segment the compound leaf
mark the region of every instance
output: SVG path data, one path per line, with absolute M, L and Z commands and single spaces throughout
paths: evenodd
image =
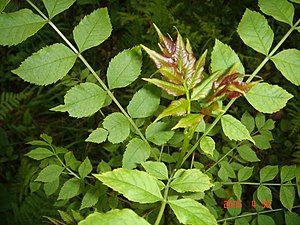
M 215 44 L 213 50 L 211 54 L 211 69 L 212 73 L 219 71 L 225 72 L 227 70 L 237 63 L 240 63 L 237 69 L 238 73 L 244 74 L 245 72 L 244 68 L 240 61 L 239 57 L 237 55 L 232 49 L 231 47 L 223 43 L 216 39 Z
M 249 140 L 253 142 L 254 144 L 254 141 L 250 135 L 249 132 L 245 126 L 238 120 L 232 116 L 230 115 L 223 115 L 221 119 L 221 122 L 224 133 L 230 140 L 240 141 L 241 140 Z
M 217 225 L 217 222 L 215 218 L 207 208 L 200 203 L 194 200 L 190 199 L 181 199 L 177 200 L 169 200 L 168 203 L 175 214 L 180 223 L 186 224 L 197 225 Z
M 69 8 L 76 0 L 43 0 L 43 2 L 45 6 L 48 13 L 48 15 L 50 19 Z
M 121 168 L 112 171 L 99 174 L 95 174 L 94 176 L 101 181 L 106 185 L 118 192 L 122 194 L 127 198 L 132 201 L 142 203 L 152 203 L 163 200 L 158 184 L 158 180 L 153 177 L 147 173 L 142 171 L 133 170 L 129 170 Z
M 43 27 L 46 23 L 48 22 L 38 15 L 34 14 L 31 10 L 27 9 L 22 9 L 16 12 L 8 13 L 1 13 L 0 16 L 0 45 L 6 45 L 10 46 L 19 44 L 25 40 L 29 37 L 33 35 Z
M 119 88 L 121 88 L 127 86 L 137 79 L 140 74 L 142 65 L 142 58 L 141 47 L 135 47 L 131 49 L 127 49 L 123 51 L 113 58 L 109 64 L 109 66 L 107 72 L 107 79 L 108 85 L 110 89 Z
M 83 117 L 87 117 L 92 115 L 98 111 L 103 105 L 106 98 L 106 92 L 102 88 L 97 85 L 93 83 L 86 82 L 79 85 L 73 87 L 68 91 L 64 97 L 64 105 L 60 105 L 51 109 L 52 111 L 68 112 L 70 116 L 79 118 Z
M 24 80 L 38 85 L 47 85 L 55 82 L 64 77 L 74 65 L 76 58 L 75 53 L 69 49 L 69 48 L 62 44 L 56 44 L 43 48 L 29 57 L 24 61 L 22 63 L 18 68 L 12 71 L 12 72 L 16 74 Z
M 141 217 L 138 216 L 135 212 L 130 209 L 124 209 L 120 210 L 118 209 L 114 209 L 110 211 L 105 213 L 95 212 L 87 216 L 87 218 L 79 222 L 79 225 L 90 225 L 94 224 L 94 225 L 98 224 L 113 225 L 131 225 L 135 224 L 142 225 L 150 225 L 146 220 Z
M 264 16 L 257 12 L 246 9 L 246 10 L 241 20 L 237 29 L 238 34 L 245 44 L 257 51 L 265 55 L 267 55 L 272 45 L 274 34 L 267 21 Z
M 134 95 L 129 104 L 127 108 L 129 115 L 133 118 L 143 118 L 151 116 L 157 109 L 160 103 L 160 90 L 147 85 L 141 89 L 136 93 Z
M 104 119 L 103 124 L 104 128 L 106 128 L 107 129 L 109 133 L 108 140 L 112 143 L 119 143 L 123 141 L 129 136 L 130 132 L 130 124 L 126 118 L 123 114 L 119 112 L 116 112 L 109 115 Z
M 300 51 L 296 49 L 288 49 L 280 52 L 274 56 L 271 57 L 271 59 L 274 63 L 277 69 L 282 73 L 284 77 L 294 84 L 296 85 L 300 85 L 300 79 L 298 71 L 300 70 Z
M 122 163 L 122 167 L 126 169 L 132 169 L 142 162 L 144 162 L 150 155 L 151 150 L 149 144 L 148 146 L 145 142 L 138 138 L 133 138 L 128 144 L 124 153 Z
M 294 7 L 293 4 L 292 4 L 286 0 L 276 0 L 276 2 L 272 0 L 259 0 L 258 4 L 260 8 L 261 11 L 266 14 L 273 17 L 277 20 L 288 24 L 292 26 L 293 24 L 294 11 Z
M 258 83 L 250 89 L 250 90 L 245 96 L 248 102 L 257 110 L 264 113 L 273 113 L 278 111 L 284 107 L 286 106 L 287 101 L 293 97 L 293 95 L 287 92 L 287 91 L 280 87 L 276 85 L 272 85 L 267 83 Z

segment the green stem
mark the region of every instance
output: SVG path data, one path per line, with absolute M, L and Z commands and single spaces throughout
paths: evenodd
M 256 75 L 263 67 L 275 53 L 288 37 L 296 28 L 299 24 L 300 22 L 300 18 L 289 30 L 278 43 L 270 53 L 266 57 L 255 70 L 247 80 L 246 82 L 248 83 L 252 81 L 252 80 Z M 198 146 L 201 139 L 202 138 L 206 136 L 214 127 L 219 121 L 221 118 L 228 110 L 235 101 L 237 99 L 231 99 L 229 103 L 226 105 L 224 109 L 213 122 L 198 140 L 194 145 L 187 153 L 184 158 L 180 166 L 182 165 Z
M 264 183 L 248 182 L 219 182 L 220 184 L 225 185 L 232 185 L 238 183 L 236 184 L 247 185 L 251 185 L 258 186 L 262 185 L 273 186 L 295 186 L 298 184 L 292 184 L 286 183 L 282 184 L 278 183 Z
M 260 212 L 250 213 L 246 214 L 233 217 L 229 217 L 224 219 L 218 220 L 216 221 L 219 223 L 224 222 L 230 220 L 232 220 L 245 217 L 251 216 L 255 216 L 259 214 L 263 214 L 275 212 L 281 211 L 286 209 L 282 208 L 279 208 L 281 209 L 274 209 Z M 299 208 L 300 208 L 300 205 L 292 207 L 292 209 Z
M 161 205 L 160 210 L 154 225 L 159 225 L 160 222 L 162 218 L 167 202 L 168 198 L 169 188 L 170 182 L 171 182 L 176 171 L 176 168 L 172 173 L 170 177 L 167 182 L 166 186 L 165 187 L 164 194 L 163 198 L 164 198 Z
M 57 25 L 53 24 L 47 16 L 41 11 L 29 0 L 26 1 L 44 18 L 44 19 L 48 21 L 49 24 L 58 34 L 66 43 L 76 54 L 79 58 L 90 71 L 97 80 L 102 87 L 107 93 L 108 95 L 114 102 L 127 119 L 130 123 L 137 133 L 146 144 L 150 146 L 150 145 L 145 137 L 141 132 L 134 122 L 123 107 L 121 105 L 117 99 L 115 98 L 113 94 L 105 84 L 99 77 L 94 70 L 81 54 L 74 46 L 65 36 L 56 26 Z M 152 152 L 154 154 L 152 154 L 156 161 L 158 159 L 157 155 Z

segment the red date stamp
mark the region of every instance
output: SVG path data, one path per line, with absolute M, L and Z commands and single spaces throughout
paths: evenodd
M 224 200 L 224 203 L 223 208 L 241 208 L 243 207 L 242 200 Z M 266 208 L 271 209 L 271 200 L 263 200 L 261 201 L 262 205 L 262 208 Z M 251 206 L 254 208 L 258 207 L 257 206 L 256 201 L 253 200 L 251 203 Z

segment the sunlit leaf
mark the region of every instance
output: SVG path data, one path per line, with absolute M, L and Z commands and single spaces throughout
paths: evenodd
M 210 154 L 212 157 L 215 149 L 215 144 L 214 140 L 211 137 L 207 136 L 203 136 L 205 137 L 201 138 L 200 143 L 200 147 L 201 149 L 204 153 L 209 154 Z
M 124 154 L 123 153 L 122 167 L 126 169 L 132 169 L 142 162 L 144 162 L 150 155 L 151 150 L 149 144 L 148 146 L 145 142 L 138 138 L 133 138 L 128 144 L 126 147 Z
M 142 203 L 151 203 L 163 200 L 162 199 L 162 196 L 156 179 L 145 172 L 141 171 L 133 170 L 129 170 L 120 168 L 112 171 L 99 174 L 95 174 L 94 176 L 101 181 L 106 185 L 110 187 L 116 191 L 122 194 L 127 198 L 132 201 Z
M 239 35 L 245 44 L 257 51 L 265 55 L 267 55 L 271 47 L 273 42 L 274 34 L 267 21 L 264 16 L 257 12 L 246 9 L 246 10 L 241 20 L 237 29 L 237 31 Z
M 184 169 L 180 169 L 175 173 L 174 178 L 170 184 L 170 187 L 178 192 L 182 193 L 187 192 L 203 192 L 211 188 L 213 185 L 210 181 L 210 180 L 209 176 L 201 172 L 200 170 L 196 169 L 190 169 L 186 170 Z
M 124 87 L 130 84 L 135 80 L 137 79 L 140 74 L 142 65 L 141 48 L 139 47 L 135 47 L 131 49 L 127 49 L 123 51 L 117 55 L 110 61 L 109 66 L 107 72 L 107 79 L 109 88 L 111 89 Z
M 237 63 L 239 63 L 239 66 L 238 66 L 236 71 L 242 74 L 246 73 L 245 72 L 244 68 L 237 54 L 233 51 L 231 47 L 225 44 L 224 44 L 217 39 L 216 40 L 213 50 L 211 54 L 211 65 L 210 65 L 212 73 L 219 71 L 225 72 L 227 70 Z
M 153 84 L 161 88 L 167 92 L 169 94 L 175 96 L 180 96 L 185 94 L 186 92 L 184 87 L 180 85 L 178 85 L 161 80 L 154 78 L 152 79 L 144 78 L 142 79 Z
M 22 9 L 16 12 L 8 13 L 1 13 L 0 16 L 0 45 L 6 45 L 10 46 L 13 45 L 17 45 L 36 33 L 38 31 L 48 22 L 38 15 L 34 14 L 31 10 L 27 9 Z M 5 7 L 5 4 L 1 7 Z
M 73 66 L 76 60 L 76 56 L 74 52 L 69 49 L 69 48 L 62 44 L 55 44 L 50 46 L 43 48 L 36 53 L 27 58 L 18 68 L 12 71 L 14 73 L 21 77 L 23 80 L 39 85 L 47 85 L 55 82 L 64 77 L 69 71 Z
M 188 107 L 189 103 L 188 100 L 184 99 L 185 98 L 181 98 L 178 100 L 173 100 L 168 107 L 164 109 L 162 113 L 158 116 L 154 122 L 154 123 L 163 118 L 163 117 L 170 116 L 181 116 L 186 114 Z
M 87 117 L 92 115 L 98 111 L 103 105 L 106 97 L 106 92 L 96 84 L 86 82 L 79 85 L 75 86 L 68 91 L 64 97 L 64 105 L 60 105 L 51 109 L 52 111 L 68 112 L 70 116 L 79 118 L 83 117 Z
M 177 200 L 169 200 L 168 203 L 175 214 L 180 223 L 186 224 L 197 225 L 217 225 L 217 222 L 215 218 L 207 208 L 200 203 L 194 200 L 190 199 L 181 199 Z
M 243 159 L 249 162 L 256 162 L 261 160 L 257 157 L 257 156 L 255 152 L 248 146 L 247 145 L 243 145 L 239 147 L 238 146 L 237 150 L 242 159 Z
M 141 163 L 145 170 L 151 175 L 157 178 L 157 179 L 161 179 L 164 180 L 168 179 L 168 170 L 166 166 L 163 162 L 159 162 L 147 161 Z
M 97 144 L 104 142 L 106 139 L 108 135 L 108 131 L 102 128 L 97 128 L 97 129 L 93 131 L 85 141 L 88 142 L 99 143 Z
M 283 22 L 284 22 L 292 26 L 293 24 L 294 11 L 294 7 L 293 4 L 292 4 L 286 0 L 276 0 L 276 2 L 272 0 L 259 0 L 258 4 L 260 8 L 261 11 L 268 15 L 273 17 L 277 20 Z
M 118 209 L 114 209 L 105 213 L 95 212 L 88 215 L 86 219 L 83 220 L 78 223 L 80 225 L 96 225 L 100 224 L 111 225 L 150 225 L 146 220 L 141 217 L 138 216 L 135 212 L 130 209 L 124 209 L 120 210 Z
M 161 74 L 170 82 L 176 84 L 181 84 L 183 83 L 183 79 L 182 79 L 180 74 L 178 72 L 176 67 L 170 66 L 162 66 L 155 72 Z
M 273 113 L 278 111 L 284 107 L 285 107 L 287 101 L 293 97 L 293 95 L 292 95 L 282 88 L 276 85 L 272 85 L 267 83 L 259 83 L 250 89 L 250 90 L 245 96 L 249 103 L 257 110 L 264 113 Z
M 43 2 L 45 6 L 48 13 L 50 19 L 52 18 L 56 15 L 64 11 L 70 7 L 76 0 L 43 0 Z
M 89 15 L 85 16 L 78 25 L 74 28 L 73 33 L 74 39 L 81 53 L 82 52 L 88 49 L 96 46 L 100 44 L 106 40 L 110 35 L 112 30 L 112 27 L 108 13 L 107 8 L 101 8 L 94 11 L 94 12 Z
M 129 115 L 133 118 L 143 118 L 151 116 L 157 110 L 160 103 L 160 90 L 157 88 L 152 87 L 149 85 L 147 85 L 134 94 L 134 95 L 129 103 L 127 107 Z
M 197 62 L 196 65 L 195 71 L 192 77 L 187 79 L 188 88 L 191 89 L 195 87 L 196 85 L 202 81 L 202 74 L 204 70 L 205 62 L 206 61 L 207 49 L 201 56 Z
M 280 52 L 274 56 L 271 57 L 271 59 L 274 63 L 277 69 L 282 73 L 284 77 L 294 84 L 296 85 L 300 85 L 300 79 L 299 75 L 300 65 L 300 51 L 297 49 L 288 49 Z
M 37 160 L 41 160 L 48 157 L 53 156 L 54 154 L 53 152 L 46 148 L 41 147 L 37 147 L 26 154 L 25 155 L 33 159 Z
M 184 128 L 188 127 L 197 126 L 202 119 L 203 119 L 204 115 L 202 114 L 188 114 L 188 115 L 179 120 L 177 124 L 171 129 L 174 130 L 178 128 Z
M 227 114 L 228 115 L 223 115 L 221 119 L 221 122 L 224 133 L 230 140 L 240 141 L 241 140 L 249 140 L 253 142 L 254 144 L 254 141 L 250 135 L 249 132 L 245 126 L 238 120 L 232 116 Z
M 58 165 L 52 164 L 50 165 L 49 165 L 40 171 L 39 175 L 38 176 L 35 180 L 35 181 L 46 182 L 51 182 L 58 178 L 64 169 L 63 167 Z

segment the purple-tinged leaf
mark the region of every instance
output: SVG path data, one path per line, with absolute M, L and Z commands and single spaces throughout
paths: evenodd
M 167 92 L 169 94 L 175 96 L 180 96 L 185 94 L 186 92 L 185 88 L 183 86 L 170 83 L 162 80 L 156 79 L 155 78 L 151 79 L 143 78 L 143 80 L 147 81 L 161 88 Z
M 179 32 L 178 33 L 178 34 L 176 42 L 176 49 L 174 57 L 176 62 L 177 62 L 178 67 L 179 71 L 182 71 L 184 67 L 185 68 L 186 68 L 188 63 L 188 54 L 186 50 L 185 45 Z
M 183 82 L 183 80 L 181 76 L 178 72 L 176 67 L 167 66 L 163 66 L 157 70 L 156 73 L 160 73 L 170 82 L 176 84 L 182 84 Z
M 190 89 L 194 88 L 197 84 L 201 82 L 202 78 L 202 74 L 204 70 L 205 60 L 207 52 L 207 49 L 201 56 L 197 62 L 196 65 L 195 71 L 193 75 L 189 80 L 189 77 L 187 81 L 188 87 Z
M 155 24 L 153 24 L 158 34 L 161 47 L 162 52 L 168 57 L 173 58 L 176 48 L 176 44 L 169 38 L 163 35 L 159 29 Z
M 165 109 L 163 111 L 156 119 L 154 122 L 154 123 L 163 118 L 163 117 L 170 116 L 181 116 L 186 114 L 188 107 L 189 103 L 187 99 L 182 98 L 178 100 L 173 100 L 169 106 Z
M 176 65 L 172 58 L 167 57 L 156 52 L 150 49 L 143 45 L 140 46 L 148 53 L 150 57 L 154 62 L 157 68 L 159 68 L 163 66 L 174 66 Z
M 185 117 L 179 120 L 179 122 L 171 129 L 173 130 L 179 128 L 184 128 L 188 127 L 197 126 L 202 119 L 203 119 L 204 115 L 202 114 L 190 114 Z

